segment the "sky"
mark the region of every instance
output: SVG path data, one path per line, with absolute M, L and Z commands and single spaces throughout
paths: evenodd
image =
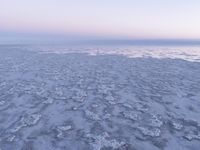
M 0 40 L 12 37 L 25 37 L 28 35 L 34 36 L 41 35 L 48 37 L 50 35 L 59 35 L 71 37 L 96 37 L 122 39 L 200 39 L 200 0 L 0 0 Z

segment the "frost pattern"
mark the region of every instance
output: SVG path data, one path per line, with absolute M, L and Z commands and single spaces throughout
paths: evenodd
M 146 150 L 165 149 L 163 150 L 180 149 L 188 149 L 199 150 L 200 144 L 200 62 L 199 48 L 161 48 L 157 47 L 153 48 L 149 47 L 119 48 L 106 47 L 98 48 L 72 48 L 48 46 L 0 46 L 0 150 L 18 150 L 25 149 L 40 150 L 53 149 L 57 150 L 66 149 L 75 150 L 79 149 L 84 150 L 133 150 L 138 150 L 142 149 Z

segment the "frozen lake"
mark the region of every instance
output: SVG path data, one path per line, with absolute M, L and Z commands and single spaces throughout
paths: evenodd
M 50 46 L 38 46 L 2 45 L 0 48 L 0 150 L 180 150 L 200 150 L 200 47 L 158 47 L 148 46 L 144 47 L 140 46 L 130 47 L 113 47 L 109 46 L 105 47 L 98 46 L 84 47 Z

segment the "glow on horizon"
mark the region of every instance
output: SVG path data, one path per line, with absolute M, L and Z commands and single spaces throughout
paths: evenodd
M 0 31 L 30 32 L 66 34 L 70 33 L 73 34 L 91 35 L 107 37 L 142 38 L 170 38 L 193 39 L 200 39 L 200 0 L 169 0 L 165 1 L 157 0 L 118 0 L 76 0 L 70 1 L 72 0 L 0 0 Z

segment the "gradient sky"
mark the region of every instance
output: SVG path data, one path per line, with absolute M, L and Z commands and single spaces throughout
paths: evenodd
M 99 36 L 105 37 L 126 38 L 149 39 L 170 39 L 168 38 L 177 39 L 200 39 L 200 0 L 0 0 L 0 36 L 6 35 L 8 33 L 12 35 L 12 33 L 16 35 L 22 33 L 41 33 L 71 35 L 76 35 Z

